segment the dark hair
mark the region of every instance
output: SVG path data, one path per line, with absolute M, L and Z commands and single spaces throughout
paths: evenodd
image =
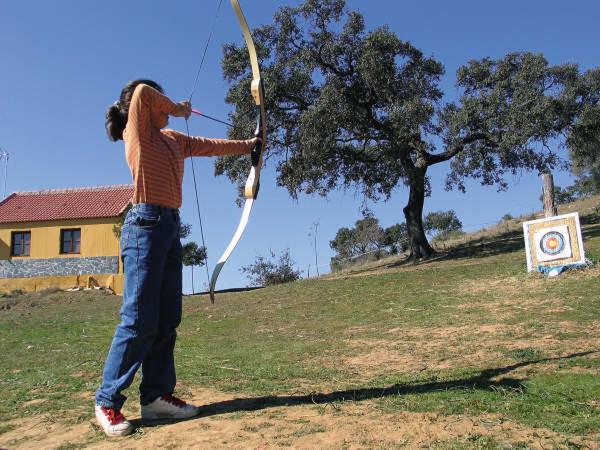
M 110 140 L 115 141 L 123 139 L 123 132 L 126 126 L 131 99 L 135 90 L 138 85 L 143 84 L 147 85 L 164 94 L 163 88 L 157 83 L 151 80 L 145 79 L 138 79 L 128 83 L 122 90 L 120 96 L 119 101 L 109 107 L 106 113 L 105 127 Z

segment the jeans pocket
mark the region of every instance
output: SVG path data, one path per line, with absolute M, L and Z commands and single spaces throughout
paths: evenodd
M 136 216 L 134 221 L 135 225 L 141 228 L 152 228 L 156 226 L 160 222 L 161 216 L 160 214 L 150 214 L 143 212 L 137 211 Z
M 136 212 L 130 208 L 127 212 L 123 221 L 123 227 L 131 224 L 134 223 L 136 214 Z

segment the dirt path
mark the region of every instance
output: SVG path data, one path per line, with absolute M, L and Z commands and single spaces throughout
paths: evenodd
M 0 448 L 119 448 L 136 449 L 159 448 L 242 448 L 262 449 L 284 447 L 299 448 L 422 448 L 459 446 L 463 448 L 479 448 L 499 445 L 505 448 L 566 448 L 567 443 L 584 448 L 598 448 L 596 443 L 561 435 L 545 429 L 533 429 L 490 416 L 473 417 L 401 412 L 390 414 L 381 411 L 373 400 L 358 402 L 345 402 L 341 404 L 278 406 L 276 401 L 249 397 L 241 398 L 213 391 L 199 390 L 194 392 L 193 399 L 197 404 L 204 404 L 201 417 L 179 423 L 143 424 L 139 421 L 139 411 L 135 409 L 125 410 L 126 415 L 139 427 L 135 434 L 126 438 L 106 440 L 92 420 L 85 419 L 79 424 L 67 426 L 45 417 L 23 419 L 9 423 L 16 428 L 0 435 Z

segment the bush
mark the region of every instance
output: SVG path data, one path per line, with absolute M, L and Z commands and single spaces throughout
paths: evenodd
M 462 231 L 462 224 L 453 210 L 441 211 L 431 212 L 424 217 L 423 221 L 423 225 L 426 232 L 435 238 L 456 231 Z
M 290 256 L 289 249 L 286 249 L 276 262 L 275 252 L 270 251 L 270 260 L 262 256 L 258 256 L 254 263 L 248 266 L 243 267 L 240 271 L 246 274 L 252 286 L 268 286 L 286 283 L 298 280 L 301 275 L 301 271 L 295 268 L 295 263 Z

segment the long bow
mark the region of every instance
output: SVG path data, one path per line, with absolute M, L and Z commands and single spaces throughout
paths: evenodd
M 240 7 L 238 0 L 230 0 L 240 25 L 248 49 L 252 71 L 251 93 L 254 100 L 257 118 L 255 136 L 261 138 L 253 149 L 251 154 L 252 166 L 244 188 L 245 203 L 240 221 L 231 241 L 219 260 L 213 271 L 210 282 L 210 294 L 211 302 L 214 303 L 214 291 L 219 274 L 238 243 L 247 225 L 252 208 L 258 194 L 260 183 L 260 173 L 262 166 L 267 134 L 266 117 L 266 111 L 264 103 L 264 90 L 256 49 L 245 17 Z

